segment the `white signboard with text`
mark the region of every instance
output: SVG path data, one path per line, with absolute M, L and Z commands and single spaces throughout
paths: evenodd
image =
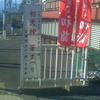
M 24 26 L 23 31 L 23 46 L 24 44 L 23 51 L 23 68 L 24 66 L 23 70 L 24 68 L 23 74 L 24 72 L 24 78 L 40 78 L 41 72 L 40 73 L 41 69 L 41 6 L 39 5 L 28 4 L 24 5 L 24 21 L 23 26 L 24 24 L 23 28 Z

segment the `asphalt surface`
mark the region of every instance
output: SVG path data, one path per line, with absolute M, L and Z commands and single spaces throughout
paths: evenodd
M 17 89 L 19 85 L 20 69 L 20 47 L 22 43 L 22 41 L 21 37 L 14 37 L 14 38 L 6 40 L 0 39 L 0 83 L 4 84 L 5 85 L 1 88 L 15 90 Z
M 89 96 L 82 94 L 77 95 L 77 94 L 74 93 L 73 95 L 69 94 L 70 93 L 66 90 L 57 88 L 51 89 L 53 88 L 49 89 L 45 89 L 33 90 L 27 90 L 23 91 L 20 95 L 20 93 L 18 89 L 20 81 L 20 50 L 22 42 L 22 37 L 20 36 L 15 36 L 10 39 L 6 40 L 0 39 L 0 100 L 100 100 L 100 96 Z

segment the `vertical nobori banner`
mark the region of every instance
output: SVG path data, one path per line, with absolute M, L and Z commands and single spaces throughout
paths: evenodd
M 75 41 L 75 45 L 81 47 L 86 47 L 88 40 L 90 36 L 91 30 L 91 12 L 92 0 L 80 0 L 78 4 L 77 18 L 76 21 L 76 32 Z
M 23 58 L 24 62 L 23 66 L 24 68 L 24 78 L 39 78 L 41 74 L 40 70 L 41 72 L 41 7 L 40 5 L 26 4 L 24 6 L 24 21 L 23 36 L 24 52 Z
M 59 28 L 58 43 L 59 45 L 70 46 L 71 44 L 72 33 L 74 20 L 75 14 L 75 12 L 76 0 L 60 0 L 60 4 L 59 19 Z

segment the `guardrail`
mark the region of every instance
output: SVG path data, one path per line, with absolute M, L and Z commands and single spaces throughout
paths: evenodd
M 85 85 L 86 74 L 87 54 L 87 48 L 80 57 L 80 55 L 75 56 L 74 48 L 73 46 L 71 47 L 60 46 L 52 44 L 51 45 L 49 44 L 42 44 L 41 49 L 41 77 L 34 79 L 34 78 L 32 79 L 21 78 L 21 85 L 19 86 L 24 87 L 31 86 L 31 88 L 33 87 L 37 88 L 41 87 L 45 88 L 50 87 L 63 87 L 67 85 L 77 85 L 76 80 L 78 80 L 83 79 L 81 84 L 84 84 Z M 80 63 L 81 63 L 80 71 L 78 68 L 79 60 L 80 59 L 81 59 Z M 22 70 L 23 70 L 23 66 L 22 65 L 21 70 Z M 85 53 L 85 57 L 84 55 Z M 22 71 L 20 71 L 22 72 L 24 71 Z M 29 85 L 30 84 L 32 85 Z

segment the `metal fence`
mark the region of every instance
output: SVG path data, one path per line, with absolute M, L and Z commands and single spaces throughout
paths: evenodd
M 82 79 L 82 83 L 80 83 L 80 85 L 84 84 L 85 86 L 86 75 L 86 71 L 87 67 L 86 69 L 87 61 L 87 48 L 84 48 L 85 51 L 82 52 L 82 55 L 77 55 L 77 57 L 75 56 L 75 52 L 74 47 L 67 47 L 55 45 L 42 44 L 41 55 L 42 59 L 41 60 L 41 77 L 34 79 L 35 78 L 31 79 L 30 79 L 21 78 L 20 83 L 21 81 L 20 87 L 23 88 L 38 88 L 42 87 L 40 88 L 58 87 L 63 87 L 67 85 L 78 85 L 77 80 L 78 80 Z M 81 59 L 81 65 L 80 70 L 78 69 L 79 65 L 79 59 Z M 21 74 L 23 77 L 23 66 L 21 66 Z

